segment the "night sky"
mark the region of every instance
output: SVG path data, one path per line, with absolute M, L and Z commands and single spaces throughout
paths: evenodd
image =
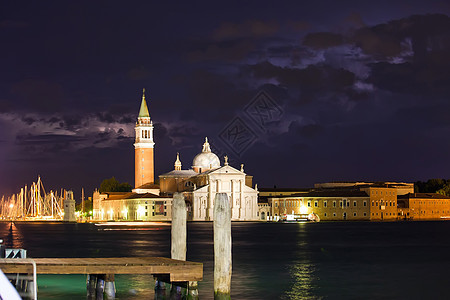
M 78 200 L 82 186 L 89 195 L 106 178 L 114 176 L 120 181 L 134 184 L 134 127 L 144 87 L 155 130 L 155 175 L 171 171 L 178 151 L 184 168 L 191 168 L 193 158 L 201 149 L 206 135 L 223 163 L 223 155 L 228 155 L 232 166 L 239 168 L 241 163 L 259 187 L 310 187 L 316 182 L 351 180 L 381 181 L 390 180 L 411 182 L 431 178 L 450 178 L 450 2 L 444 1 L 297 1 L 201 1 L 163 2 L 133 1 L 3 1 L 0 5 L 0 195 L 15 192 L 41 175 L 46 189 L 73 189 Z

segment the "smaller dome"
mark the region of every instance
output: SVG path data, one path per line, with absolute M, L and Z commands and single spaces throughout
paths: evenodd
M 207 137 L 203 146 L 202 152 L 198 154 L 194 157 L 193 164 L 192 168 L 198 172 L 202 172 L 213 168 L 217 168 L 220 167 L 220 161 L 217 155 L 211 152 L 210 146 L 208 142 Z

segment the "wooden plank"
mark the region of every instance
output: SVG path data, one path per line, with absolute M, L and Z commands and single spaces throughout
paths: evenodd
M 203 277 L 203 264 L 160 257 L 120 257 L 118 258 L 36 258 L 32 259 L 37 264 L 37 274 L 140 274 L 163 275 L 169 275 L 170 281 L 201 281 Z M 32 273 L 31 259 L 4 259 L 0 259 L 0 269 L 5 273 Z

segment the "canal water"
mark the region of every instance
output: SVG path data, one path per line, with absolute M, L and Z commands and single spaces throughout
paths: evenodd
M 436 222 L 330 222 L 291 224 L 269 223 L 232 223 L 233 255 L 232 299 L 442 299 L 449 298 L 450 242 L 450 221 Z M 15 223 L 10 231 L 10 223 L 0 222 L 0 236 L 8 248 L 26 248 L 30 257 L 109 257 L 132 256 L 161 256 L 170 257 L 170 226 L 147 228 L 131 228 L 111 230 L 90 224 L 38 223 Z M 212 223 L 188 223 L 188 260 L 204 263 L 204 280 L 199 283 L 200 299 L 213 299 L 213 234 Z M 38 275 L 38 299 L 86 299 L 85 275 Z M 154 283 L 152 276 L 135 275 L 116 276 L 117 299 L 152 299 Z

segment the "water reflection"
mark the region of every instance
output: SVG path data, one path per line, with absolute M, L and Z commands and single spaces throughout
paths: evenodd
M 290 263 L 288 269 L 291 283 L 290 288 L 286 291 L 282 297 L 282 299 L 317 299 L 316 292 L 316 282 L 318 281 L 316 269 L 316 264 L 314 264 L 311 253 L 311 241 L 309 238 L 313 224 L 300 223 L 297 229 L 296 241 L 291 244 L 295 249 L 295 260 Z
M 3 232 L 7 232 L 7 234 L 2 237 L 4 241 L 4 244 L 6 248 L 24 248 L 23 241 L 24 239 L 19 229 L 14 222 L 9 222 L 11 223 L 5 223 L 2 225 L 7 225 L 8 229 L 7 231 L 3 229 Z
M 286 292 L 284 297 L 281 299 L 315 299 L 319 298 L 314 295 L 314 285 L 315 275 L 314 275 L 316 267 L 311 262 L 307 263 L 303 262 L 298 262 L 289 268 L 289 272 L 291 276 L 292 280 L 292 286 L 290 290 Z

